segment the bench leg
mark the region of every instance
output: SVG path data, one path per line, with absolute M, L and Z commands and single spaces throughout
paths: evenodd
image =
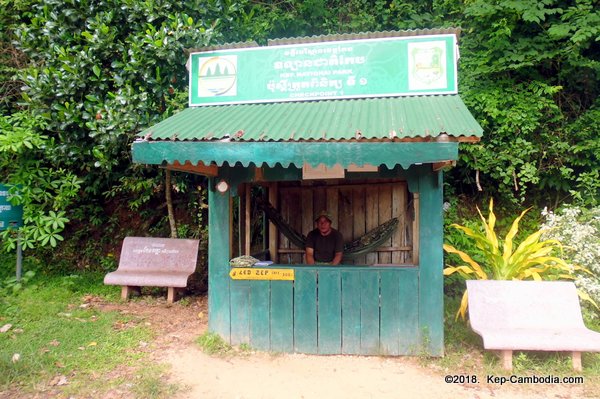
M 572 361 L 573 369 L 576 371 L 582 371 L 581 354 L 581 352 L 572 352 Z
M 127 301 L 129 297 L 131 287 L 127 286 L 122 286 L 121 289 L 121 299 Z
M 135 286 L 122 286 L 121 289 L 121 299 L 127 301 L 131 293 L 141 294 L 139 293 L 141 293 L 140 288 L 141 287 Z
M 167 303 L 171 304 L 175 301 L 177 300 L 177 288 L 173 287 L 168 287 Z
M 508 370 L 512 370 L 512 350 L 501 350 L 500 355 L 503 369 Z

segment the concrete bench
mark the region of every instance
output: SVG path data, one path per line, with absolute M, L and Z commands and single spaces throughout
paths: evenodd
M 199 244 L 199 240 L 141 237 L 126 237 L 123 242 L 119 265 L 116 271 L 107 274 L 104 279 L 104 284 L 122 286 L 121 295 L 122 299 L 127 300 L 131 291 L 142 286 L 168 287 L 167 299 L 168 303 L 173 303 L 176 299 L 178 289 L 186 287 L 188 278 L 195 271 Z
M 578 295 L 574 283 L 559 281 L 511 281 L 467 280 L 469 318 L 472 329 L 482 337 L 485 349 L 500 351 L 503 368 L 512 371 L 512 350 L 548 351 L 565 351 L 572 352 L 572 362 L 574 370 L 581 371 L 581 352 L 600 352 L 600 333 L 587 329 L 583 322 Z

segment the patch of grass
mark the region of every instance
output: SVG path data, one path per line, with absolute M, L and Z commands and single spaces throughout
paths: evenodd
M 42 386 L 50 386 L 62 377 L 69 386 L 85 386 L 84 382 L 98 377 L 123 364 L 135 364 L 144 354 L 136 350 L 140 342 L 150 340 L 153 334 L 148 328 L 138 324 L 128 316 L 113 312 L 101 312 L 85 302 L 86 295 L 111 296 L 110 292 L 102 283 L 102 276 L 89 274 L 80 276 L 36 276 L 33 282 L 13 295 L 7 295 L 0 298 L 0 326 L 12 325 L 8 331 L 0 334 L 0 391 L 10 387 L 25 391 L 37 390 Z
M 253 350 L 250 345 L 246 343 L 242 343 L 238 346 L 233 346 L 224 341 L 218 334 L 211 332 L 206 332 L 196 339 L 196 342 L 205 353 L 212 356 L 226 357 L 227 356 L 247 356 L 253 353 Z
M 233 353 L 234 351 L 233 347 L 224 341 L 218 334 L 211 332 L 206 332 L 197 338 L 196 342 L 201 348 L 204 352 L 210 355 L 217 355 L 221 356 Z
M 137 398 L 144 399 L 166 398 L 172 396 L 182 388 L 177 384 L 166 382 L 168 370 L 166 366 L 154 365 L 139 370 L 135 381 L 133 384 L 132 390 Z

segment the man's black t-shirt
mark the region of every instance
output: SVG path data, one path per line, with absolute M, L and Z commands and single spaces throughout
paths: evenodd
M 332 228 L 331 233 L 323 237 L 318 229 L 315 229 L 308 233 L 306 240 L 306 247 L 313 248 L 314 252 L 314 258 L 316 262 L 330 262 L 335 258 L 335 253 L 343 251 L 343 238 L 340 232 Z

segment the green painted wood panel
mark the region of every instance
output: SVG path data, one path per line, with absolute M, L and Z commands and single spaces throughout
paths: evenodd
M 342 318 L 342 354 L 360 354 L 361 317 L 361 282 L 359 270 L 341 270 Z
M 400 311 L 400 295 L 399 282 L 403 275 L 400 270 L 394 269 L 384 270 L 380 272 L 381 313 L 380 330 L 380 344 L 381 354 L 386 355 L 399 355 L 400 351 L 399 347 L 400 321 L 399 317 Z
M 231 320 L 230 305 L 230 291 L 229 286 L 230 282 L 229 271 L 229 222 L 229 195 L 216 192 L 214 189 L 209 189 L 209 208 L 208 212 L 209 224 L 208 258 L 209 280 L 208 305 L 209 309 L 209 330 L 222 336 L 226 342 L 230 342 L 230 324 Z M 208 187 L 213 187 L 212 180 Z
M 231 312 L 232 316 L 231 321 L 231 344 L 236 345 L 243 343 L 250 343 L 250 286 L 251 282 L 247 281 L 231 281 L 230 286 L 230 290 Z
M 417 269 L 401 270 L 399 281 L 399 312 L 397 318 L 399 322 L 399 353 L 405 355 L 415 355 L 419 354 L 421 350 L 419 328 L 419 308 L 418 304 L 419 298 L 419 273 Z
M 353 163 L 360 165 L 367 163 L 374 165 L 384 164 L 388 169 L 400 164 L 404 170 L 416 163 L 431 163 L 458 159 L 458 142 L 441 143 L 435 142 L 358 142 L 353 140 L 346 142 L 239 142 L 193 141 L 144 141 L 132 143 L 132 159 L 137 163 L 158 164 L 190 161 L 193 165 L 202 162 L 207 165 L 213 162 L 220 166 L 226 163 L 232 164 L 239 163 L 245 167 L 251 164 L 260 165 L 264 163 L 272 167 L 278 163 L 285 167 L 291 164 L 301 167 L 305 163 L 316 166 L 322 163 L 329 167 L 339 164 L 345 167 Z
M 270 281 L 250 281 L 251 288 L 250 297 L 250 347 L 260 350 L 270 351 L 270 291 Z
M 327 270 L 323 269 L 318 271 L 318 350 L 319 354 L 337 354 L 341 353 L 342 339 L 342 315 L 341 282 L 341 275 L 339 270 Z
M 379 272 L 366 270 L 360 272 L 361 296 L 360 304 L 361 312 L 361 319 L 360 323 L 361 329 L 361 335 L 360 340 L 361 344 L 360 349 L 361 354 L 379 354 L 379 324 L 380 320 L 379 307 Z
M 315 269 L 298 269 L 295 271 L 294 292 L 294 352 L 309 353 L 314 354 L 318 352 L 317 337 L 317 273 Z
M 271 325 L 271 351 L 278 352 L 292 352 L 294 347 L 293 342 L 294 329 L 293 326 L 293 313 L 294 309 L 293 302 L 293 282 L 289 281 L 271 281 Z
M 433 173 L 422 167 L 419 171 L 420 211 L 420 257 L 419 264 L 420 268 L 419 287 L 419 329 L 422 336 L 422 342 L 428 342 L 428 352 L 433 356 L 443 356 L 443 223 L 442 207 L 443 203 L 442 190 L 443 185 L 442 172 Z

